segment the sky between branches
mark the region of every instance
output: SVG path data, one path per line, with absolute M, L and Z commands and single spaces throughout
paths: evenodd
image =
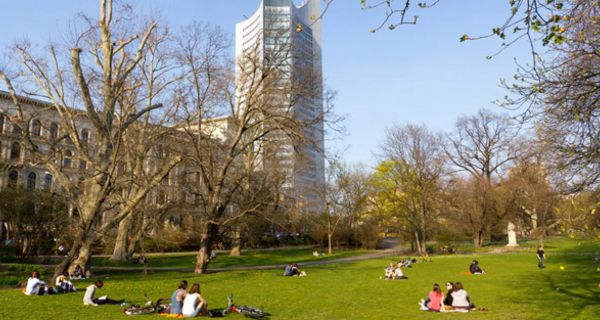
M 375 153 L 387 127 L 395 123 L 425 124 L 434 131 L 451 131 L 457 117 L 473 113 L 482 106 L 502 111 L 491 102 L 509 93 L 498 86 L 499 78 L 511 78 L 516 68 L 514 58 L 525 64 L 531 59 L 525 42 L 519 43 L 492 60 L 485 60 L 486 56 L 500 49 L 500 41 L 496 38 L 464 43 L 458 41 L 464 33 L 471 35 L 489 33 L 493 27 L 501 24 L 511 11 L 507 0 L 485 1 L 478 0 L 442 1 L 435 7 L 426 10 L 415 7 L 412 12 L 419 16 L 418 24 L 402 26 L 393 31 L 383 29 L 374 34 L 368 31 L 383 21 L 383 11 L 361 11 L 359 1 L 337 0 L 330 7 L 322 22 L 323 54 L 323 68 L 327 86 L 339 92 L 335 104 L 338 113 L 347 115 L 346 126 L 347 134 L 344 138 L 325 143 L 327 147 L 338 151 L 345 150 L 344 159 L 351 163 L 361 162 L 373 167 L 376 161 Z M 3 2 L 0 12 L 0 49 L 26 37 L 34 44 L 46 44 L 48 40 L 62 41 L 75 15 L 81 11 L 96 18 L 99 2 L 90 0 L 56 0 L 50 1 L 23 0 Z M 230 36 L 232 45 L 230 51 L 233 58 L 235 24 L 253 14 L 261 0 L 130 0 L 133 5 L 147 14 L 157 15 L 171 26 L 173 31 L 195 20 L 221 26 Z M 3 51 L 1 63 L 8 59 Z

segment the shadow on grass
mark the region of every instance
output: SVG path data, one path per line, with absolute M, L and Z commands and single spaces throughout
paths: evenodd
M 514 303 L 530 303 L 540 309 L 542 313 L 562 318 L 586 318 L 600 316 L 600 293 L 598 271 L 600 267 L 600 262 L 594 260 L 594 252 L 598 249 L 597 244 L 591 243 L 579 244 L 571 247 L 556 251 L 547 256 L 546 268 L 539 270 L 533 265 L 530 273 L 517 280 L 524 286 L 520 290 L 526 292 L 525 298 L 533 301 L 524 301 L 520 299 L 515 299 Z

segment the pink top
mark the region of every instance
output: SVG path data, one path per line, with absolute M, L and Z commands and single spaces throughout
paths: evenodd
M 442 293 L 440 292 L 431 291 L 429 294 L 429 298 L 430 302 L 428 303 L 427 307 L 432 310 L 438 311 L 440 310 L 443 297 Z

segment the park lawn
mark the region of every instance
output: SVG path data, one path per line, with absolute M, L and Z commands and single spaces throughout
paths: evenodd
M 336 251 L 332 255 L 327 254 L 317 257 L 311 256 L 314 249 L 308 248 L 283 248 L 285 249 L 263 250 L 246 250 L 242 251 L 242 255 L 238 257 L 229 256 L 228 253 L 219 253 L 216 258 L 208 266 L 214 269 L 232 267 L 243 267 L 265 265 L 277 265 L 293 263 L 299 263 L 343 258 L 377 252 L 373 250 L 368 250 L 356 249 L 352 250 Z M 196 254 L 161 254 L 161 255 L 148 255 L 148 267 L 190 268 L 195 267 L 196 258 Z M 133 267 L 142 268 L 141 265 L 130 262 L 114 262 L 105 257 L 95 257 L 92 261 L 93 266 L 98 266 Z
M 538 270 L 534 252 L 444 256 L 434 257 L 431 263 L 417 263 L 413 268 L 405 269 L 408 280 L 388 281 L 379 279 L 388 260 L 378 259 L 340 264 L 329 264 L 306 267 L 307 277 L 291 278 L 280 276 L 282 270 L 230 271 L 197 276 L 187 273 L 171 272 L 112 274 L 105 279 L 105 287 L 98 291 L 98 295 L 106 294 L 113 298 L 124 298 L 130 302 L 142 304 L 144 292 L 152 298 L 169 297 L 180 279 L 201 283 L 203 295 L 209 300 L 209 308 L 225 308 L 227 293 L 234 293 L 236 303 L 259 307 L 273 314 L 273 319 L 500 319 L 600 319 L 600 264 L 593 260 L 593 252 L 599 250 L 597 243 L 571 241 L 570 245 L 560 244 L 561 250 L 549 250 L 546 269 Z M 64 295 L 28 297 L 14 289 L 0 290 L 0 319 L 125 319 L 120 306 L 86 307 L 82 305 L 83 288 L 90 282 L 77 282 L 80 292 Z M 434 282 L 442 284 L 449 280 L 462 281 L 477 307 L 486 307 L 490 311 L 477 311 L 466 314 L 458 313 L 434 313 L 418 311 L 417 301 L 426 296 Z M 476 276 L 463 274 L 472 259 L 477 259 L 488 274 Z M 149 315 L 145 318 L 166 319 L 155 315 Z M 241 319 L 236 314 L 228 318 Z

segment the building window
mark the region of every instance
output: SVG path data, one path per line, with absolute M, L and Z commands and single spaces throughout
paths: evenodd
M 30 190 L 35 190 L 36 185 L 36 181 L 37 177 L 36 173 L 32 172 L 31 171 L 28 175 L 27 180 L 27 189 Z
M 86 161 L 81 159 L 80 161 L 79 159 L 79 169 L 83 170 L 87 169 L 87 163 Z
M 51 190 L 53 177 L 51 174 L 47 173 L 44 177 L 44 189 L 49 190 Z
M 31 134 L 34 136 L 40 136 L 41 134 L 41 122 L 37 119 L 32 122 L 31 130 Z
M 50 125 L 49 130 L 49 138 L 54 139 L 56 139 L 58 136 L 58 125 L 54 122 L 53 121 Z
M 87 144 L 89 139 L 89 129 L 83 129 L 81 132 L 81 138 L 80 136 L 81 141 L 83 144 Z
M 1 114 L 0 112 L 0 133 L 3 133 L 5 118 L 4 114 Z
M 21 134 L 22 131 L 20 126 L 18 124 L 14 123 L 12 126 L 12 133 L 17 134 Z
M 63 168 L 69 169 L 70 167 L 71 169 L 72 161 L 72 152 L 68 150 L 64 152 L 63 157 Z
M 9 186 L 13 186 L 13 187 L 17 185 L 18 179 L 18 175 L 19 177 L 18 171 L 14 170 L 9 173 L 9 178 L 8 182 Z
M 19 160 L 21 155 L 21 147 L 19 143 L 18 142 L 14 142 L 11 146 L 10 160 Z

